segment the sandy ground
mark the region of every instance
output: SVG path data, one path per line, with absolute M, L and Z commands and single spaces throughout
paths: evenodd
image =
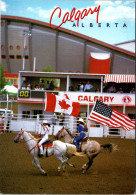
M 48 175 L 46 176 L 41 175 L 38 169 L 32 166 L 32 156 L 30 156 L 25 145 L 26 144 L 15 144 L 13 141 L 16 134 L 12 133 L 6 133 L 0 135 L 0 193 L 9 194 L 134 194 L 135 190 L 135 140 L 129 140 L 117 138 L 95 138 L 95 140 L 102 144 L 107 143 L 113 143 L 118 145 L 119 150 L 113 153 L 103 152 L 98 155 L 94 161 L 94 163 L 85 175 L 81 175 L 81 168 L 83 164 L 87 161 L 87 158 L 81 157 L 72 157 L 70 160 L 71 163 L 75 164 L 76 168 L 67 167 L 67 171 L 58 175 L 57 168 L 60 162 L 53 156 L 48 158 L 40 159 L 40 162 L 43 168 L 47 171 Z

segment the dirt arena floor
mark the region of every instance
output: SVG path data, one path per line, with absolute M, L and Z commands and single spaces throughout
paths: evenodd
M 32 156 L 30 156 L 24 144 L 15 144 L 13 140 L 16 135 L 17 134 L 11 133 L 0 134 L 0 193 L 9 194 L 134 194 L 135 190 L 135 140 L 129 140 L 117 138 L 95 138 L 98 142 L 102 144 L 107 143 L 112 143 L 117 144 L 119 150 L 113 153 L 103 152 L 98 155 L 94 161 L 94 163 L 85 175 L 81 175 L 81 168 L 83 164 L 87 161 L 87 157 L 72 157 L 70 160 L 71 163 L 75 164 L 76 168 L 67 167 L 67 171 L 58 175 L 57 168 L 60 162 L 53 156 L 48 158 L 40 159 L 41 164 L 43 168 L 47 171 L 48 175 L 46 176 L 41 175 L 38 169 L 32 166 Z

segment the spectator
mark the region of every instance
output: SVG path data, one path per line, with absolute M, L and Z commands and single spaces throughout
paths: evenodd
M 27 90 L 31 90 L 31 85 L 29 83 L 27 86 Z
M 39 90 L 39 86 L 37 85 L 36 84 L 34 90 Z
M 46 90 L 49 90 L 50 89 L 50 85 L 49 81 L 47 81 L 46 86 Z
M 84 88 L 84 86 L 82 82 L 80 82 L 79 87 L 78 91 L 79 90 L 81 92 L 83 92 Z
M 135 94 L 135 89 L 133 87 L 130 92 L 131 94 Z
M 39 90 L 44 90 L 43 86 L 41 84 Z
M 40 87 L 41 85 L 44 90 L 44 81 L 43 78 L 39 84 Z
M 32 79 L 30 79 L 30 82 L 29 80 L 28 85 L 30 85 L 30 86 L 32 90 L 33 86 Z
M 96 88 L 95 92 L 100 93 L 100 89 L 98 88 Z
M 21 89 L 26 90 L 26 85 L 22 85 Z
M 123 93 L 122 88 L 118 88 L 120 89 L 116 92 L 119 93 Z
M 111 93 L 115 93 L 116 91 L 116 89 L 115 84 L 111 84 L 113 85 L 109 88 L 109 92 Z
M 87 85 L 86 83 L 84 90 L 86 92 L 90 92 L 93 87 L 94 86 L 90 84 L 90 81 L 87 81 Z
M 54 90 L 55 87 L 53 79 L 50 84 L 50 85 L 49 89 L 52 90 Z
M 55 125 L 56 125 L 56 120 L 57 118 L 55 112 L 51 118 L 52 120 L 52 124 Z

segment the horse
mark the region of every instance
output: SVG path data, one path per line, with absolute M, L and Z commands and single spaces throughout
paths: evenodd
M 80 143 L 81 152 L 83 152 L 87 157 L 89 161 L 82 166 L 82 174 L 85 174 L 90 167 L 92 166 L 94 158 L 101 152 L 101 148 L 106 149 L 110 152 L 114 151 L 114 149 L 115 151 L 117 146 L 116 146 L 113 144 L 112 143 L 104 144 L 103 145 L 98 143 L 97 141 L 91 140 L 90 141 L 87 137 L 83 139 Z M 64 126 L 54 137 L 57 139 L 59 139 L 63 137 L 63 141 L 66 143 L 70 143 L 72 144 L 73 142 L 73 138 L 74 140 L 73 136 L 69 130 L 64 128 Z M 69 159 L 72 155 L 70 156 L 69 154 Z
M 61 163 L 58 167 L 58 173 L 62 172 L 61 171 L 62 168 L 64 172 L 65 170 L 66 163 L 67 165 L 75 167 L 69 163 L 68 162 L 69 158 L 65 155 L 73 155 L 78 156 L 82 156 L 84 155 L 76 151 L 76 147 L 71 144 L 65 143 L 58 140 L 56 140 L 52 142 L 52 146 L 44 149 L 44 156 L 47 157 L 53 155 L 59 160 L 61 161 Z M 14 139 L 14 142 L 17 143 L 21 141 L 22 140 L 24 140 L 23 144 L 25 142 L 28 149 L 28 151 L 33 157 L 32 165 L 39 169 L 43 175 L 47 175 L 47 173 L 40 165 L 40 163 L 38 157 L 38 149 L 37 144 L 39 139 L 36 139 L 34 136 L 27 132 L 21 129 L 21 130 Z

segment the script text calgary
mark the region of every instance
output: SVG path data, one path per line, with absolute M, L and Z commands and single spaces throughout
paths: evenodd
M 100 5 L 99 6 L 92 9 L 92 8 L 87 9 L 83 9 L 83 11 L 79 10 L 76 10 L 76 8 L 74 8 L 70 11 L 72 12 L 66 12 L 61 20 L 61 11 L 62 12 L 60 7 L 56 7 L 52 13 L 50 19 L 50 26 L 52 29 L 56 29 L 60 27 L 60 26 L 68 21 L 73 22 L 75 21 L 73 20 L 77 21 L 77 26 L 79 26 L 79 22 L 81 18 L 81 20 L 83 19 L 90 14 L 92 14 L 97 13 L 96 20 L 97 24 L 98 23 L 98 19 L 99 15 Z M 56 12 L 58 13 L 58 17 L 59 17 L 61 21 L 60 20 L 60 24 L 57 26 L 52 25 L 52 20 L 55 13 Z

